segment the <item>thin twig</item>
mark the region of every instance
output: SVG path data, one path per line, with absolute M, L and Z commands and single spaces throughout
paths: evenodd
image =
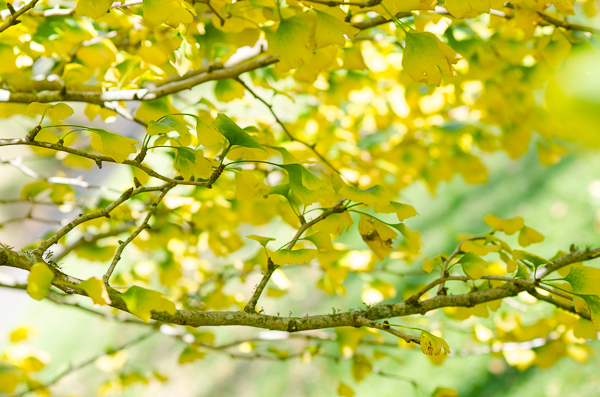
M 126 246 L 132 241 L 144 230 L 150 227 L 148 223 L 151 217 L 155 212 L 158 205 L 166 195 L 176 184 L 171 184 L 164 187 L 161 193 L 157 199 L 152 203 L 144 220 L 140 226 L 124 241 L 119 243 L 119 246 L 110 265 L 103 278 L 104 283 L 108 285 L 109 284 L 109 280 L 117 264 L 121 258 L 121 255 Z

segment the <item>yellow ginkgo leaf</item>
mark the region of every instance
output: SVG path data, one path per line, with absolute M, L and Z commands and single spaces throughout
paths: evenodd
M 361 215 L 358 227 L 358 230 L 363 240 L 378 258 L 382 261 L 388 256 L 392 248 L 392 242 L 399 234 L 385 224 L 369 216 Z
M 275 32 L 265 30 L 266 36 L 269 43 L 269 48 L 273 50 L 276 54 L 280 55 L 282 60 L 288 68 L 295 68 L 302 64 L 307 63 L 312 57 L 316 47 L 315 31 L 316 31 L 316 18 L 314 10 L 309 12 L 301 13 L 295 15 L 290 18 L 285 18 L 281 20 L 277 29 Z
M 235 99 L 240 99 L 244 97 L 245 91 L 244 87 L 239 83 L 232 79 L 223 79 L 218 81 L 215 86 L 214 91 L 216 98 L 221 102 L 229 102 Z
M 295 250 L 281 249 L 271 254 L 271 259 L 276 265 L 295 264 L 303 264 L 309 262 L 318 256 L 318 250 L 314 249 L 299 249 Z
M 324 252 L 328 252 L 333 251 L 333 248 L 330 235 L 327 231 L 319 231 L 315 233 L 304 238 L 305 239 L 312 242 L 317 248 L 319 253 Z
M 349 186 L 345 186 L 339 189 L 338 193 L 347 199 L 357 202 L 361 202 L 368 205 L 378 204 L 379 208 L 390 206 L 391 195 L 385 188 L 380 185 L 375 185 L 368 189 L 362 190 Z
M 552 3 L 556 9 L 564 15 L 567 16 L 573 14 L 574 14 L 574 10 L 573 3 L 574 5 L 574 0 L 552 0 Z
M 18 70 L 17 62 L 18 56 L 15 52 L 15 48 L 13 46 L 4 44 L 0 44 L 0 59 L 2 59 L 2 62 L 0 62 L 0 73 L 12 73 Z
M 50 268 L 44 262 L 39 262 L 31 267 L 27 285 L 27 293 L 33 298 L 39 301 L 46 297 L 50 289 L 54 274 Z
M 113 158 L 116 162 L 120 163 L 124 162 L 131 153 L 136 153 L 136 149 L 135 145 L 138 141 L 130 138 L 108 132 L 102 129 L 90 128 L 93 133 L 91 141 L 91 146 L 93 149 Z
M 458 394 L 456 390 L 448 388 L 442 387 L 438 387 L 432 392 L 431 397 L 458 397 Z
M 193 19 L 194 13 L 192 8 L 187 6 L 183 0 L 143 0 L 143 10 L 144 22 L 152 26 L 158 25 L 165 23 L 175 27 L 182 23 L 190 23 Z
M 444 261 L 443 256 L 442 254 L 436 256 L 425 261 L 422 266 L 423 270 L 429 273 L 437 266 L 441 267 Z
M 440 71 L 447 76 L 454 76 L 454 70 L 452 65 L 457 63 L 460 57 L 452 48 L 438 39 L 434 34 L 427 32 L 415 32 L 409 31 L 406 35 L 406 45 L 404 51 L 402 62 L 402 66 L 411 77 L 416 81 L 439 86 L 441 81 L 441 76 Z
M 107 305 L 111 303 L 111 300 L 107 291 L 106 286 L 102 280 L 93 277 L 83 282 L 78 286 L 85 291 L 89 297 L 93 300 L 94 304 L 101 305 Z
M 173 315 L 176 311 L 175 304 L 166 298 L 159 292 L 136 286 L 133 286 L 120 296 L 126 304 L 129 312 L 147 323 L 150 320 L 152 311 L 159 312 L 166 312 Z
M 113 2 L 112 0 L 78 0 L 76 10 L 76 15 L 89 17 L 95 19 L 99 18 L 105 15 L 108 11 Z
M 491 252 L 495 252 L 500 250 L 500 246 L 496 245 L 490 245 L 484 246 L 474 241 L 469 240 L 464 242 L 461 246 L 461 250 L 465 252 L 472 252 L 480 256 L 484 256 Z
M 324 47 L 333 44 L 341 46 L 344 46 L 346 40 L 344 36 L 347 36 L 349 40 L 354 40 L 355 36 L 360 30 L 345 21 L 346 14 L 340 7 L 324 7 L 316 10 L 317 19 L 316 20 L 316 44 L 317 48 Z
M 422 330 L 420 345 L 423 353 L 430 356 L 435 356 L 443 354 L 449 354 L 450 352 L 449 346 L 445 340 L 430 333 L 426 331 Z
M 179 365 L 193 362 L 203 358 L 205 356 L 206 352 L 199 350 L 198 346 L 194 345 L 187 345 L 184 349 L 179 356 L 178 361 Z
M 410 205 L 397 202 L 391 201 L 389 205 L 385 206 L 380 205 L 376 203 L 373 208 L 375 212 L 382 213 L 396 213 L 399 221 L 401 222 L 408 218 L 418 215 L 418 214 L 414 207 Z
M 255 235 L 248 235 L 250 236 L 245 236 L 248 238 L 258 242 L 261 246 L 266 247 L 267 244 L 271 241 L 275 241 L 275 239 L 273 238 L 264 237 Z
M 217 144 L 221 143 L 225 141 L 225 137 L 214 127 L 212 123 L 214 120 L 208 111 L 200 110 L 196 119 L 197 122 L 196 127 L 196 135 L 199 143 L 206 147 L 211 147 Z
M 418 254 L 420 249 L 420 237 L 419 233 L 411 231 L 404 223 L 399 223 L 389 225 L 394 228 L 400 232 L 404 238 L 404 243 L 400 246 L 403 250 L 414 254 Z
M 522 247 L 526 247 L 532 244 L 540 242 L 544 240 L 544 236 L 540 233 L 533 229 L 526 226 L 524 226 L 519 233 L 518 242 Z
M 341 381 L 338 387 L 338 391 L 337 392 L 339 396 L 346 397 L 353 397 L 355 394 L 352 388 L 349 387 L 349 386 L 342 382 Z
M 241 170 L 241 172 L 235 174 L 236 199 L 240 201 L 252 199 L 256 197 L 264 184 L 259 181 L 250 170 Z
M 524 225 L 524 221 L 522 217 L 517 217 L 510 219 L 502 219 L 490 214 L 484 217 L 484 221 L 493 228 L 498 231 L 503 231 L 506 235 L 511 235 L 522 229 Z
M 473 18 L 477 16 L 482 13 L 489 13 L 490 9 L 490 0 L 446 0 L 445 6 L 448 11 L 453 17 L 458 18 Z
M 32 113 L 39 114 L 43 115 L 42 120 L 46 115 L 56 120 L 63 120 L 69 117 L 74 114 L 73 109 L 68 105 L 64 103 L 59 103 L 52 105 L 45 103 L 34 102 L 29 104 L 27 108 L 27 112 Z

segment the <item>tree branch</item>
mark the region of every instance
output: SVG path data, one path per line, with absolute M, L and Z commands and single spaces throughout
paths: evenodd
M 33 0 L 18 10 L 10 10 L 10 15 L 7 19 L 7 21 L 0 26 L 0 33 L 12 26 L 22 22 L 18 20 L 19 17 L 34 7 L 40 0 Z
M 279 57 L 275 55 L 270 55 L 248 62 L 226 68 L 206 71 L 197 75 L 193 75 L 185 79 L 147 88 L 128 90 L 115 90 L 102 92 L 98 91 L 73 91 L 65 90 L 34 92 L 13 92 L 5 90 L 0 90 L 0 102 L 24 103 L 39 102 L 43 103 L 60 101 L 83 102 L 102 105 L 106 102 L 117 101 L 147 101 L 156 99 L 188 89 L 205 82 L 230 78 L 235 78 L 243 73 L 271 65 L 279 61 Z

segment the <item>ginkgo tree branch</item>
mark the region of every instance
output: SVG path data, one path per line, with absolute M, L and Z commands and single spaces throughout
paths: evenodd
M 180 80 L 157 86 L 150 86 L 146 88 L 122 90 L 96 91 L 72 91 L 64 89 L 54 91 L 26 92 L 0 90 L 0 102 L 24 103 L 39 102 L 43 103 L 64 101 L 69 102 L 81 102 L 102 105 L 106 102 L 121 101 L 146 101 L 153 100 L 189 89 L 206 82 L 231 78 L 235 78 L 243 73 L 268 66 L 279 61 L 279 57 L 275 55 L 269 55 L 258 59 L 221 69 L 211 70 Z
M 135 189 L 131 188 L 127 190 L 117 199 L 100 211 L 88 214 L 83 214 L 74 220 L 70 222 L 48 239 L 41 243 L 39 247 L 35 251 L 41 258 L 46 250 L 59 241 L 64 236 L 79 225 L 89 221 L 103 217 L 109 217 L 111 212 L 126 201 L 139 194 L 166 189 L 168 185 L 164 185 L 159 187 L 145 187 L 141 186 Z
M 112 157 L 101 155 L 92 154 L 84 151 L 61 145 L 48 142 L 30 141 L 25 138 L 14 138 L 10 139 L 0 139 L 0 147 L 5 146 L 21 145 L 34 146 L 68 153 L 95 161 L 100 167 L 103 162 L 114 163 L 118 163 Z M 174 183 L 179 185 L 210 186 L 214 183 L 212 176 L 208 181 L 189 181 L 181 179 L 170 178 L 158 173 L 149 167 L 134 159 L 135 160 L 126 160 L 119 164 L 123 164 L 130 165 L 139 169 L 148 175 L 168 183 Z M 216 169 L 213 174 L 217 172 Z
M 196 327 L 203 326 L 229 326 L 236 325 L 275 330 L 294 332 L 346 326 L 361 326 L 357 322 L 358 317 L 362 317 L 371 321 L 426 313 L 444 307 L 472 307 L 476 305 L 518 295 L 521 292 L 531 290 L 531 286 L 518 285 L 517 283 L 507 283 L 499 287 L 458 295 L 439 295 L 427 300 L 415 302 L 402 302 L 373 306 L 363 310 L 350 311 L 341 313 L 300 317 L 282 317 L 243 311 L 208 311 L 176 310 L 174 314 L 163 312 L 152 312 L 151 319 L 166 323 Z M 0 266 L 7 266 L 30 271 L 31 267 L 39 261 L 39 257 L 30 251 L 21 252 L 13 250 L 5 246 L 0 246 Z M 86 292 L 77 286 L 83 281 L 66 274 L 54 266 L 50 266 L 55 276 L 52 282 L 55 287 L 68 293 L 87 296 Z M 122 311 L 128 312 L 127 306 L 123 300 L 119 291 L 109 287 L 108 291 L 111 299 L 111 306 Z M 594 259 L 596 255 L 583 252 L 579 254 L 571 256 L 579 261 Z
M 75 8 L 61 8 L 56 7 L 40 11 L 33 10 L 28 13 L 29 16 L 36 17 L 64 16 L 74 15 L 76 10 Z M 113 3 L 109 8 L 112 9 L 124 8 L 136 5 L 141 5 L 143 2 L 143 0 L 128 0 L 123 2 L 119 1 Z
M 8 3 L 10 12 L 10 14 L 7 18 L 6 22 L 0 25 L 0 33 L 12 26 L 21 22 L 18 19 L 19 17 L 33 8 L 40 0 L 31 0 L 30 2 L 22 7 L 18 10 L 12 9 L 11 3 Z

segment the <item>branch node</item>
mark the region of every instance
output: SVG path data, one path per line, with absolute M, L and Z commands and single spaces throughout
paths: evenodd
M 29 142 L 35 141 L 34 140 L 35 138 L 41 129 L 41 125 L 36 125 L 26 136 L 25 140 Z

